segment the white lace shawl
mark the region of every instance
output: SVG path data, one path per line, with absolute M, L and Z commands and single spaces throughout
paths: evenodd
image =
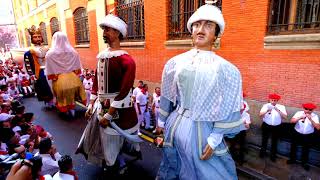
M 211 121 L 213 122 L 226 120 L 232 113 L 240 111 L 241 103 L 243 101 L 242 96 L 242 84 L 241 75 L 238 69 L 228 61 L 210 51 L 204 51 L 193 49 L 189 51 L 174 57 L 167 62 L 164 69 L 162 77 L 162 90 L 161 95 L 176 104 L 176 100 L 179 90 L 177 84 L 179 81 L 178 74 L 183 67 L 188 63 L 192 63 L 195 68 L 195 79 L 192 91 L 191 103 L 191 107 L 190 109 L 192 114 L 191 118 L 195 121 Z

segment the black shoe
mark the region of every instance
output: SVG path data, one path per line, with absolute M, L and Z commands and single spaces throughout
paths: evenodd
M 310 167 L 308 164 L 302 164 L 301 166 L 307 171 L 309 171 Z
M 272 162 L 276 162 L 276 157 L 270 157 L 270 159 Z
M 135 155 L 136 155 L 136 157 L 138 160 L 142 160 L 142 155 L 141 151 L 137 151 Z
M 118 174 L 122 176 L 126 175 L 128 172 L 128 168 L 125 164 L 125 166 L 119 168 Z
M 264 158 L 265 156 L 265 152 L 261 152 L 261 150 L 259 156 L 260 158 Z
M 295 164 L 296 162 L 296 160 L 289 159 L 289 161 L 288 159 L 286 163 L 289 164 Z

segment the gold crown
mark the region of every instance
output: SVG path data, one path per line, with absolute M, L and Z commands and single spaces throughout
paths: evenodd
M 31 37 L 32 36 L 35 34 L 41 34 L 41 30 L 38 28 L 37 30 L 36 26 L 33 25 L 31 28 L 28 28 L 28 31 Z

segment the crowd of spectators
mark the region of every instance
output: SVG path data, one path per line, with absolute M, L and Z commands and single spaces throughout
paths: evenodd
M 20 167 L 25 165 L 34 167 L 32 173 L 30 175 L 34 179 L 58 179 L 65 176 L 77 179 L 75 172 L 72 169 L 72 160 L 70 156 L 61 156 L 58 152 L 53 144 L 53 136 L 40 125 L 35 124 L 37 118 L 33 112 L 26 112 L 26 109 L 23 103 L 24 98 L 35 95 L 33 88 L 35 77 L 29 75 L 23 70 L 23 66 L 16 64 L 11 58 L 0 62 L 0 157 L 4 159 L 11 155 L 16 154 L 18 159 L 23 159 L 23 162 L 19 161 Z M 15 177 L 12 171 L 10 172 L 7 179 Z M 15 165 L 12 169 L 14 170 Z

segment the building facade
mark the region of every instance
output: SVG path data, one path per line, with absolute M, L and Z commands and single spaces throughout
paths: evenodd
M 226 29 L 214 51 L 237 66 L 241 71 L 243 78 L 243 87 L 249 98 L 261 102 L 267 100 L 268 93 L 279 93 L 282 97 L 281 102 L 287 106 L 298 107 L 305 102 L 313 102 L 320 106 L 320 84 L 316 82 L 320 76 L 320 18 L 319 1 L 315 0 L 228 0 L 219 0 L 217 4 L 222 10 L 226 23 Z M 72 44 L 80 54 L 83 66 L 94 70 L 96 63 L 96 56 L 98 52 L 106 48 L 102 36 L 102 31 L 97 25 L 107 13 L 112 12 L 122 17 L 128 23 L 128 37 L 122 41 L 121 46 L 128 51 L 136 61 L 137 67 L 136 79 L 147 81 L 152 87 L 160 85 L 163 66 L 168 59 L 191 48 L 192 44 L 189 34 L 186 29 L 186 22 L 194 10 L 205 2 L 202 0 L 72 0 L 13 0 L 19 35 L 20 45 L 25 48 L 31 44 L 26 29 L 33 25 L 40 27 L 46 37 L 45 42 L 50 45 L 52 33 L 58 30 L 66 32 Z

